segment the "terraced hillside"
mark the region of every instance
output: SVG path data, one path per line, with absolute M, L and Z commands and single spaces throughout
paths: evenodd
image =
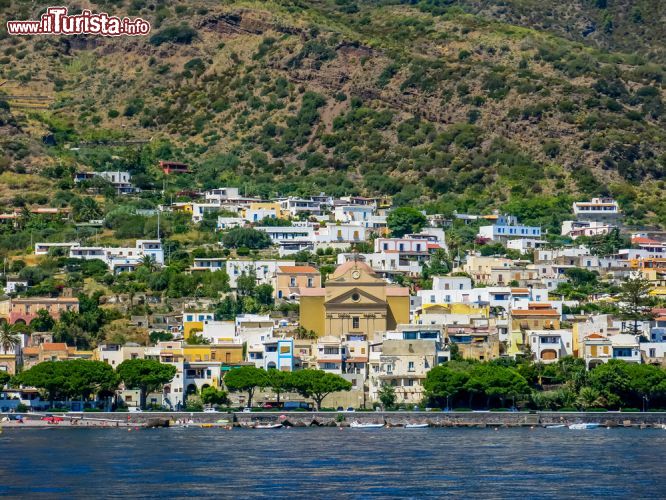
M 656 2 L 631 2 L 641 13 L 626 14 L 625 2 L 563 1 L 549 11 L 538 1 L 380 2 L 343 0 L 240 2 L 119 1 L 77 5 L 151 20 L 152 35 L 144 38 L 56 37 L 31 38 L 2 36 L 0 79 L 13 89 L 0 99 L 1 182 L 15 186 L 0 192 L 4 204 L 66 201 L 74 169 L 128 169 L 144 192 L 146 205 L 158 203 L 163 180 L 155 165 L 160 158 L 190 162 L 195 175 L 171 180 L 167 193 L 189 187 L 242 186 L 247 194 L 391 194 L 396 204 L 411 204 L 438 211 L 503 209 L 553 228 L 569 211 L 572 198 L 611 193 L 620 200 L 630 223 L 666 225 L 664 178 L 666 167 L 663 43 Z M 36 18 L 39 11 L 22 2 L 3 0 L 3 18 Z M 28 106 L 28 95 L 53 97 L 46 106 Z M 584 36 L 579 30 L 586 15 L 598 28 Z M 613 19 L 613 29 L 599 30 L 599 19 Z

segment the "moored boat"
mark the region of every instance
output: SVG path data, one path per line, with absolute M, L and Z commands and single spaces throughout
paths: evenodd
M 552 429 L 565 428 L 568 426 L 565 424 L 555 424 L 551 425 L 547 425 L 546 428 L 548 429 Z
M 282 424 L 277 423 L 279 424 L 257 424 L 252 427 L 255 429 L 272 429 L 283 428 Z
M 428 428 L 429 426 L 429 424 L 425 423 L 417 423 L 415 424 L 407 424 L 403 427 L 406 429 L 413 429 Z
M 384 427 L 384 423 L 362 423 L 355 421 L 350 424 L 351 429 L 352 428 L 380 428 Z
M 573 424 L 569 425 L 569 429 L 576 430 L 582 430 L 595 429 L 601 426 L 601 424 L 597 423 L 576 423 L 578 424 Z

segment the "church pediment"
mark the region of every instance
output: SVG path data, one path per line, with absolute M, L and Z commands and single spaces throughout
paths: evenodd
M 334 305 L 355 307 L 370 306 L 386 306 L 386 302 L 382 297 L 378 297 L 361 288 L 354 287 L 337 295 L 332 296 L 325 301 L 326 306 Z

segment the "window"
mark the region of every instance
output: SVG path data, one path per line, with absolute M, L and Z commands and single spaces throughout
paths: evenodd
M 408 372 L 414 372 L 415 370 L 414 366 L 414 362 L 412 361 L 411 360 L 408 364 Z
M 312 277 L 308 277 L 310 278 L 307 278 L 307 287 L 309 287 L 309 288 L 314 286 L 314 279 Z
M 360 318 L 355 316 L 356 317 L 352 317 L 352 328 L 356 329 L 360 328 Z
M 295 277 L 291 277 L 290 280 L 290 287 L 295 287 L 296 285 L 296 279 Z

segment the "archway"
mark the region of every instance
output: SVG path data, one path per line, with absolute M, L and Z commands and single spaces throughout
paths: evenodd
M 556 351 L 552 349 L 547 349 L 542 351 L 540 356 L 542 360 L 547 361 L 549 361 L 556 360 L 558 356 L 557 355 L 557 351 Z

